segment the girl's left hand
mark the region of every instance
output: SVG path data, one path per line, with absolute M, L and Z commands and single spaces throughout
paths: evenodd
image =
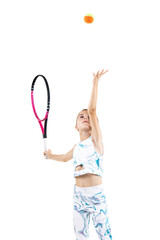
M 104 68 L 100 74 L 99 71 L 98 71 L 96 75 L 93 73 L 94 79 L 95 80 L 99 80 L 101 76 L 105 74 L 105 73 L 109 71 L 110 70 L 106 70 L 104 73 Z

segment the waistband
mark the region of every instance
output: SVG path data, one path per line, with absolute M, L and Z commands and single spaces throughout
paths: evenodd
M 96 193 L 100 191 L 103 191 L 103 184 L 98 185 L 89 187 L 81 187 L 74 185 L 74 192 L 90 193 Z

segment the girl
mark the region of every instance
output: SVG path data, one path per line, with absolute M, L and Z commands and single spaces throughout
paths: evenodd
M 80 142 L 73 147 L 70 151 L 65 154 L 61 155 L 56 155 L 52 154 L 51 150 L 45 151 L 44 154 L 47 158 L 59 161 L 66 162 L 73 158 L 74 174 L 75 179 L 76 183 L 74 186 L 73 203 L 73 222 L 75 235 L 77 240 L 81 240 L 89 238 L 89 231 L 90 215 L 92 215 L 93 224 L 98 235 L 101 240 L 107 239 L 108 240 L 112 240 L 112 236 L 107 214 L 107 207 L 106 198 L 103 187 L 102 180 L 103 168 L 102 168 L 104 148 L 103 147 L 101 131 L 99 125 L 98 119 L 96 113 L 96 109 L 98 86 L 99 80 L 101 76 L 105 74 L 109 70 L 103 71 L 99 74 L 99 70 L 96 75 L 94 74 L 92 91 L 88 109 L 84 109 L 78 114 L 75 127 L 78 132 L 79 130 L 80 138 Z

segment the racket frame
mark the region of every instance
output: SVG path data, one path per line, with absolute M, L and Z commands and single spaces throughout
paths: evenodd
M 47 149 L 47 141 L 46 143 L 47 135 L 47 128 L 48 118 L 50 107 L 50 92 L 48 83 L 46 78 L 42 75 L 37 75 L 33 80 L 31 87 L 31 101 L 33 109 L 34 114 L 38 121 L 41 129 L 43 138 L 45 152 Z M 34 88 L 36 81 L 39 77 L 42 77 L 45 83 L 47 91 L 47 107 L 45 117 L 42 119 L 39 118 L 37 113 L 36 110 L 34 102 Z M 44 120 L 44 128 L 42 124 L 42 123 Z

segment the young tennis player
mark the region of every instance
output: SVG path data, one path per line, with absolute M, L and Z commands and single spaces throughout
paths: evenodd
M 75 235 L 77 240 L 89 239 L 89 229 L 90 217 L 92 213 L 93 224 L 98 235 L 101 240 L 107 239 L 108 240 L 112 240 L 111 231 L 108 218 L 107 209 L 106 195 L 105 195 L 102 181 L 103 167 L 103 156 L 104 152 L 101 132 L 96 112 L 98 85 L 100 77 L 105 74 L 109 70 L 103 71 L 99 74 L 99 70 L 96 75 L 94 74 L 92 91 L 88 109 L 83 109 L 78 115 L 76 120 L 76 124 L 75 129 L 79 132 L 80 136 L 80 142 L 73 147 L 70 151 L 65 154 L 61 155 L 56 155 L 52 154 L 51 150 L 45 151 L 44 154 L 47 158 L 59 161 L 66 162 L 73 158 L 74 174 L 75 179 L 76 183 L 74 186 L 73 201 L 73 222 Z

